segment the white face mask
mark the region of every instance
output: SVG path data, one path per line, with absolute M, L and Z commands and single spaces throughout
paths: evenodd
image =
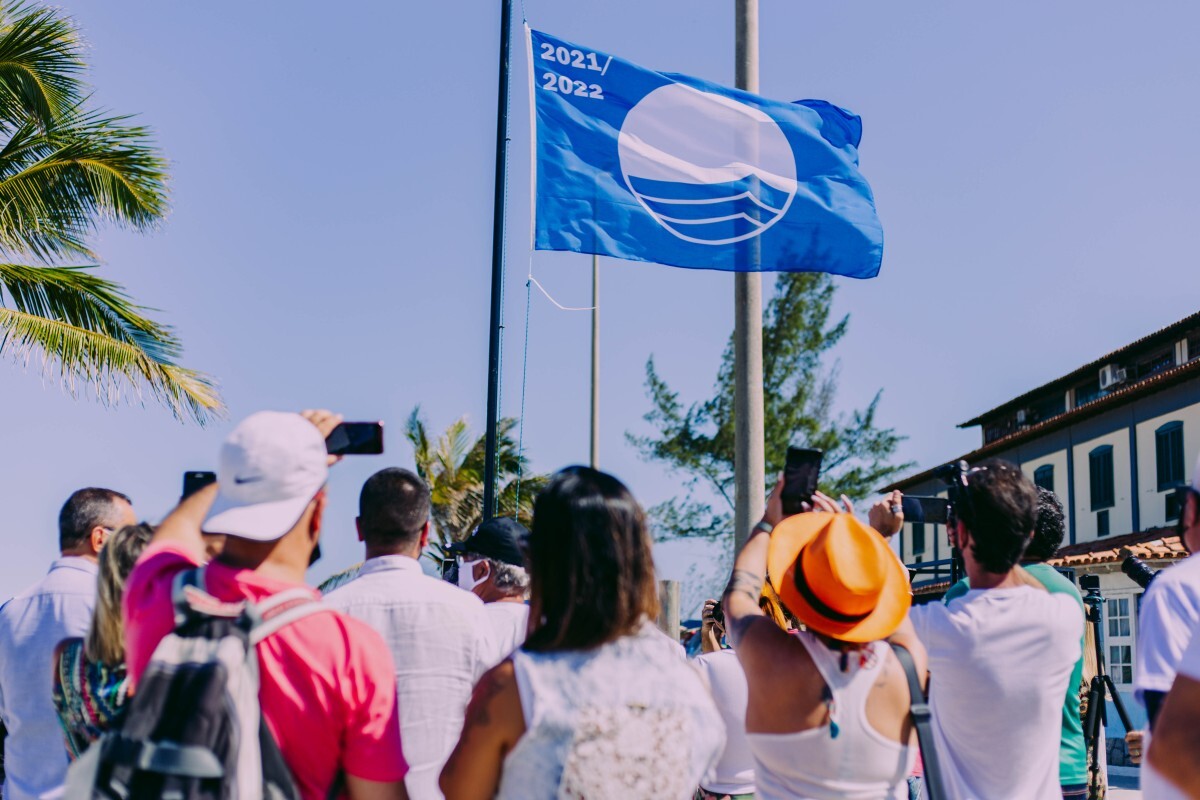
M 486 562 L 474 561 L 465 561 L 459 556 L 458 563 L 457 584 L 461 588 L 467 591 L 472 591 L 478 586 L 486 581 L 490 573 L 490 568 Z M 478 563 L 484 563 L 486 568 L 483 577 L 478 580 L 474 579 L 474 565 Z

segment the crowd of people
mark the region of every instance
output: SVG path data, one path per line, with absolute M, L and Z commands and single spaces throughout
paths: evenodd
M 967 576 L 939 601 L 914 605 L 910 578 L 888 541 L 904 525 L 902 497 L 895 491 L 873 505 L 863 523 L 848 500 L 816 493 L 801 514 L 784 516 L 780 481 L 738 555 L 723 598 L 704 604 L 701 655 L 689 662 L 681 645 L 654 625 L 660 605 L 646 517 L 626 485 L 586 466 L 563 469 L 537 495 L 531 530 L 510 519 L 490 519 L 451 549 L 455 569 L 438 578 L 421 569 L 431 532 L 430 488 L 412 471 L 390 467 L 371 476 L 361 488 L 356 526 L 365 561 L 322 594 L 304 584 L 327 521 L 325 487 L 333 464 L 324 442 L 341 417 L 322 410 L 299 413 L 258 412 L 239 424 L 220 448 L 216 483 L 189 495 L 158 526 L 140 525 L 127 495 L 89 487 L 68 497 L 59 518 L 60 557 L 41 580 L 0 607 L 0 714 L 5 800 L 44 798 L 449 798 L 668 798 L 706 800 L 1074 799 L 1087 797 L 1095 775 L 1081 724 L 1080 689 L 1088 676 L 1084 604 L 1076 585 L 1047 564 L 1063 540 L 1063 507 L 1012 464 L 987 460 L 964 473 L 948 532 Z M 1200 560 L 1191 557 L 1154 580 L 1142 603 L 1138 696 L 1150 717 L 1144 785 L 1147 798 L 1200 798 L 1200 613 Z M 1189 553 L 1200 546 L 1200 481 L 1187 489 L 1178 527 Z

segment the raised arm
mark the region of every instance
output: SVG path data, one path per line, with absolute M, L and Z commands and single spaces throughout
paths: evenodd
M 763 519 L 751 530 L 746 542 L 736 557 L 731 576 L 722 597 L 722 603 L 726 619 L 726 633 L 735 650 L 741 648 L 753 628 L 770 629 L 781 635 L 787 636 L 765 617 L 759 606 L 759 601 L 766 578 L 770 534 L 774 527 L 783 517 L 780 495 L 784 481 L 780 478 L 769 498 Z
M 150 544 L 170 543 L 186 551 L 196 563 L 202 563 L 206 560 L 205 543 L 201 533 L 201 526 L 217 494 L 217 485 L 214 483 L 194 493 L 183 500 L 156 528 Z
M 162 522 L 155 530 L 151 544 L 170 543 L 187 551 L 198 564 L 207 560 L 205 542 L 201 533 L 201 526 L 216 497 L 218 489 L 217 484 L 211 484 L 184 499 Z M 300 414 L 315 426 L 323 438 L 327 437 L 342 420 L 341 416 L 325 410 L 306 410 Z M 330 466 L 338 461 L 341 457 L 329 456 Z

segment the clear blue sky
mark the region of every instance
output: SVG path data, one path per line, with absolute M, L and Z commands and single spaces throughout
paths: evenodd
M 151 124 L 172 164 L 173 212 L 161 231 L 146 237 L 106 231 L 96 243 L 109 275 L 179 329 L 188 364 L 219 376 L 234 421 L 257 409 L 328 406 L 357 419 L 383 418 L 390 426 L 389 455 L 344 463 L 332 478 L 323 575 L 358 558 L 352 527 L 358 486 L 373 469 L 412 461 L 398 433 L 410 408 L 421 403 L 436 430 L 465 413 L 480 430 L 484 413 L 498 2 L 440 3 L 84 3 L 67 1 L 86 33 L 97 102 Z M 839 281 L 838 309 L 853 316 L 841 348 L 841 408 L 860 406 L 883 386 L 880 420 L 910 437 L 900 455 L 926 466 L 972 447 L 978 433 L 955 431 L 954 424 L 1196 309 L 1194 234 L 1200 203 L 1200 107 L 1195 103 L 1200 7 L 1182 0 L 1138 5 L 1107 0 L 989 4 L 762 0 L 762 93 L 779 99 L 826 98 L 863 116 L 862 169 L 874 187 L 887 238 L 882 273 L 876 281 Z M 72 489 L 91 483 L 130 492 L 142 517 L 158 520 L 178 494 L 181 471 L 211 467 L 227 422 L 203 429 L 177 423 L 161 408 L 73 400 L 30 370 L 1 364 L 5 557 L 0 564 L 0 597 L 35 580 L 55 553 L 57 508 Z M 732 318 L 732 277 L 608 260 L 603 273 L 602 464 L 627 481 L 647 506 L 673 494 L 680 482 L 624 445 L 625 431 L 644 431 L 643 365 L 651 353 L 670 382 L 695 399 L 710 388 Z M 611 0 L 589 3 L 526 0 L 534 26 L 653 67 L 733 83 L 732 0 Z M 538 470 L 587 460 L 589 317 L 560 312 L 534 297 L 526 444 Z M 524 53 L 516 41 L 504 413 L 518 412 L 528 233 L 528 119 Z M 539 253 L 532 262 L 539 279 L 567 305 L 587 305 L 590 276 L 587 256 Z

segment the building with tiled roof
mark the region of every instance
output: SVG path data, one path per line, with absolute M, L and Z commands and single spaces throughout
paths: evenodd
M 1136 555 L 1154 570 L 1167 568 L 1187 556 L 1174 527 L 1180 513 L 1176 488 L 1185 484 L 1200 453 L 1200 316 L 1198 312 L 1005 402 L 959 425 L 981 428 L 980 446 L 968 453 L 945 460 L 973 463 L 996 456 L 1017 464 L 1036 484 L 1056 492 L 1063 503 L 1068 534 L 1053 565 L 1076 574 L 1098 574 L 1105 601 L 1105 652 L 1108 669 L 1132 713 L 1140 712 L 1131 696 L 1137 635 L 1137 612 L 1142 589 L 1121 571 L 1127 554 Z M 907 522 L 896 542 L 903 560 L 913 571 L 915 593 L 922 602 L 938 596 L 948 588 L 950 552 L 944 526 Z M 930 469 L 913 474 L 885 488 L 910 494 L 946 496 L 945 488 Z

